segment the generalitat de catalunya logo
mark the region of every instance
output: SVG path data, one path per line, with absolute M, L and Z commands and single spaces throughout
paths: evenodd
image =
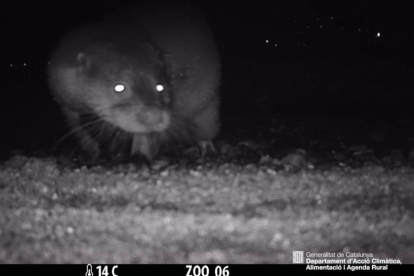
M 293 263 L 303 263 L 303 258 L 304 252 L 302 251 L 293 251 Z

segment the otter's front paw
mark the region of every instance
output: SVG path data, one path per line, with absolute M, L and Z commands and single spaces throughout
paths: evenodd
M 199 148 L 201 157 L 203 158 L 208 155 L 216 155 L 217 152 L 214 145 L 211 141 L 198 141 L 197 143 Z

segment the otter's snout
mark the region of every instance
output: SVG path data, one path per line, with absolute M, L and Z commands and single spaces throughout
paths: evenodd
M 144 125 L 152 125 L 160 123 L 162 120 L 162 111 L 158 108 L 154 107 L 150 107 L 143 110 L 136 115 L 137 119 L 138 122 Z
M 163 130 L 168 127 L 169 121 L 169 116 L 167 112 L 157 107 L 146 107 L 140 112 L 136 114 L 136 119 L 138 123 L 151 129 L 154 131 L 159 131 Z

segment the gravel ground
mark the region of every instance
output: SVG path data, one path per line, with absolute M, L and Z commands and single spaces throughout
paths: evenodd
M 414 221 L 413 217 L 414 195 L 414 169 L 401 168 L 389 170 L 376 166 L 353 169 L 349 167 L 328 170 L 304 169 L 298 172 L 276 170 L 271 166 L 240 165 L 228 163 L 214 164 L 205 161 L 193 166 L 166 163 L 151 170 L 124 163 L 111 168 L 99 166 L 90 168 L 83 167 L 74 169 L 58 165 L 55 159 L 30 158 L 16 155 L 0 167 L 0 263 L 292 263 L 292 251 L 297 250 L 313 252 L 360 252 L 371 253 L 378 258 L 393 258 L 405 263 L 414 263 Z

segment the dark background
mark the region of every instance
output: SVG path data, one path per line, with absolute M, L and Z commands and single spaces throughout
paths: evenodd
M 366 118 L 371 117 L 375 119 L 390 118 L 414 120 L 414 100 L 412 83 L 414 50 L 413 42 L 412 17 L 410 7 L 395 1 L 365 1 L 357 0 L 343 1 L 288 1 L 187 1 L 196 4 L 207 14 L 217 39 L 223 63 L 222 88 L 222 104 L 223 136 L 232 128 L 245 127 L 256 120 L 296 116 L 321 116 L 340 120 L 344 117 Z M 66 132 L 59 109 L 50 97 L 45 77 L 45 70 L 49 56 L 58 39 L 74 27 L 93 20 L 131 1 L 14 1 L 0 6 L 0 31 L 1 35 L 0 68 L 0 148 L 3 156 L 15 149 L 36 150 L 49 147 Z

